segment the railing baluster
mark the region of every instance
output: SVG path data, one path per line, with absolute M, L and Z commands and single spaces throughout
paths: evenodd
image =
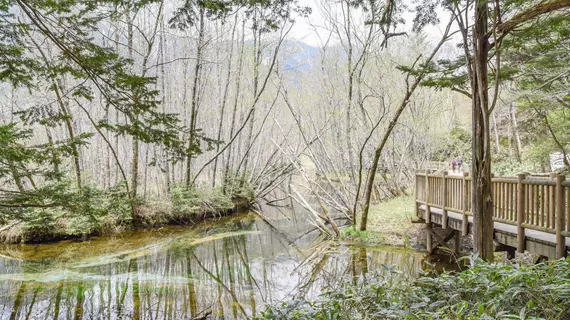
M 548 228 L 554 228 L 555 230 L 555 219 L 556 203 L 555 205 L 556 199 L 556 192 L 557 194 L 556 186 L 548 186 L 547 188 L 549 189 L 548 194 L 549 198 L 548 203 L 548 212 L 546 224 Z
M 534 224 L 534 207 L 535 203 L 534 198 L 534 184 L 533 186 L 532 184 L 527 187 L 530 189 L 530 196 L 528 199 L 528 224 Z
M 443 171 L 442 176 L 442 208 L 443 212 L 442 223 L 442 229 L 447 229 L 448 221 L 448 213 L 446 208 L 447 206 L 447 183 L 446 181 L 447 171 Z
M 541 208 L 540 210 L 541 214 L 540 221 L 540 226 L 544 227 L 545 221 L 545 214 L 546 200 L 545 189 L 546 191 L 545 185 L 540 185 L 541 193 L 540 192 L 541 197 L 540 200 L 541 200 L 540 204 Z
M 430 199 L 430 191 L 429 174 L 429 170 L 426 170 L 425 173 L 426 177 L 425 198 L 426 206 L 425 217 L 426 223 L 430 223 L 431 221 Z
M 527 176 L 524 174 L 519 174 L 517 178 L 518 178 L 517 183 L 517 195 L 518 199 L 517 212 L 517 235 L 518 243 L 517 252 L 524 253 L 525 247 L 525 230 L 522 226 L 525 220 L 525 208 L 526 198 L 525 185 L 523 185 L 523 181 Z
M 468 174 L 467 172 L 463 173 L 462 182 L 462 189 L 463 193 L 462 202 L 462 235 L 467 237 L 468 233 L 468 217 L 466 213 L 468 211 L 469 205 L 469 194 L 467 178 Z
M 561 185 L 565 177 L 559 174 L 556 178 L 556 196 L 557 200 L 556 225 L 557 257 L 559 259 L 564 257 L 566 249 L 565 241 L 565 237 L 562 235 L 562 231 L 564 222 L 564 211 L 565 207 L 564 198 L 564 187 Z

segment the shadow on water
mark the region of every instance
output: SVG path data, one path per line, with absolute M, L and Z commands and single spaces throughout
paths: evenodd
M 269 207 L 264 210 L 264 220 L 254 213 L 247 213 L 214 221 L 207 221 L 193 227 L 167 227 L 156 230 L 142 230 L 95 238 L 85 242 L 70 241 L 51 244 L 3 246 L 0 250 L 0 319 L 193 319 L 206 317 L 231 319 L 244 318 L 262 310 L 265 304 L 302 296 L 316 296 L 324 286 L 331 286 L 344 278 L 357 280 L 359 276 L 380 268 L 382 264 L 395 265 L 405 276 L 416 277 L 422 266 L 424 253 L 402 248 L 342 246 L 335 242 L 322 240 L 307 221 L 302 210 Z

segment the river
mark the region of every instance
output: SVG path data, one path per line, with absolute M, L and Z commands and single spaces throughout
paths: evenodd
M 212 319 L 242 319 L 260 312 L 266 303 L 274 303 L 300 296 L 313 296 L 319 293 L 322 287 L 335 285 L 340 279 L 365 274 L 386 265 L 395 265 L 405 276 L 416 277 L 425 257 L 424 253 L 410 249 L 387 247 L 367 247 L 349 246 L 323 239 L 307 219 L 305 211 L 287 208 L 267 207 L 263 210 L 264 220 L 256 213 L 246 213 L 202 222 L 194 226 L 172 226 L 155 229 L 131 231 L 93 238 L 87 241 L 65 241 L 47 244 L 3 245 L 0 250 L 0 319 L 195 319 L 209 314 Z

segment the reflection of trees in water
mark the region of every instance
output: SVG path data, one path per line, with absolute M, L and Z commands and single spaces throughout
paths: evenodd
M 396 251 L 341 247 L 333 242 L 319 242 L 310 244 L 310 240 L 303 238 L 303 250 L 291 245 L 291 239 L 307 232 L 306 227 L 291 227 L 292 223 L 275 220 L 275 225 L 284 225 L 282 234 L 271 232 L 272 228 L 262 221 L 240 223 L 239 219 L 216 230 L 257 230 L 261 233 L 218 238 L 191 247 L 183 242 L 158 250 L 126 257 L 122 260 L 90 267 L 73 268 L 68 271 L 80 273 L 68 279 L 63 272 L 60 276 L 67 280 L 52 279 L 44 282 L 0 281 L 0 304 L 5 307 L 0 310 L 0 318 L 24 319 L 190 319 L 203 316 L 211 312 L 212 316 L 230 319 L 251 315 L 263 308 L 263 304 L 291 298 L 297 295 L 315 296 L 322 287 L 333 285 L 341 278 L 359 276 L 380 268 L 380 264 L 395 264 L 402 267 L 403 271 L 414 275 L 421 262 L 422 255 Z M 8 263 L 4 260 L 3 271 L 33 273 L 38 271 L 28 269 L 25 262 Z

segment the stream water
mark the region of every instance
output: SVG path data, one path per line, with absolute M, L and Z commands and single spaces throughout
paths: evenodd
M 48 244 L 4 245 L 0 249 L 0 319 L 197 319 L 209 313 L 211 318 L 228 319 L 245 318 L 261 311 L 266 303 L 273 303 L 303 295 L 314 296 L 325 286 L 334 284 L 344 277 L 351 277 L 380 268 L 382 264 L 394 265 L 407 276 L 415 277 L 423 264 L 424 253 L 404 248 L 347 246 L 330 241 L 323 241 L 302 210 L 270 207 L 264 209 L 265 220 L 254 213 L 246 213 L 204 222 L 192 227 L 187 226 L 167 227 L 150 230 L 140 230 L 93 238 L 88 241 L 66 241 Z

